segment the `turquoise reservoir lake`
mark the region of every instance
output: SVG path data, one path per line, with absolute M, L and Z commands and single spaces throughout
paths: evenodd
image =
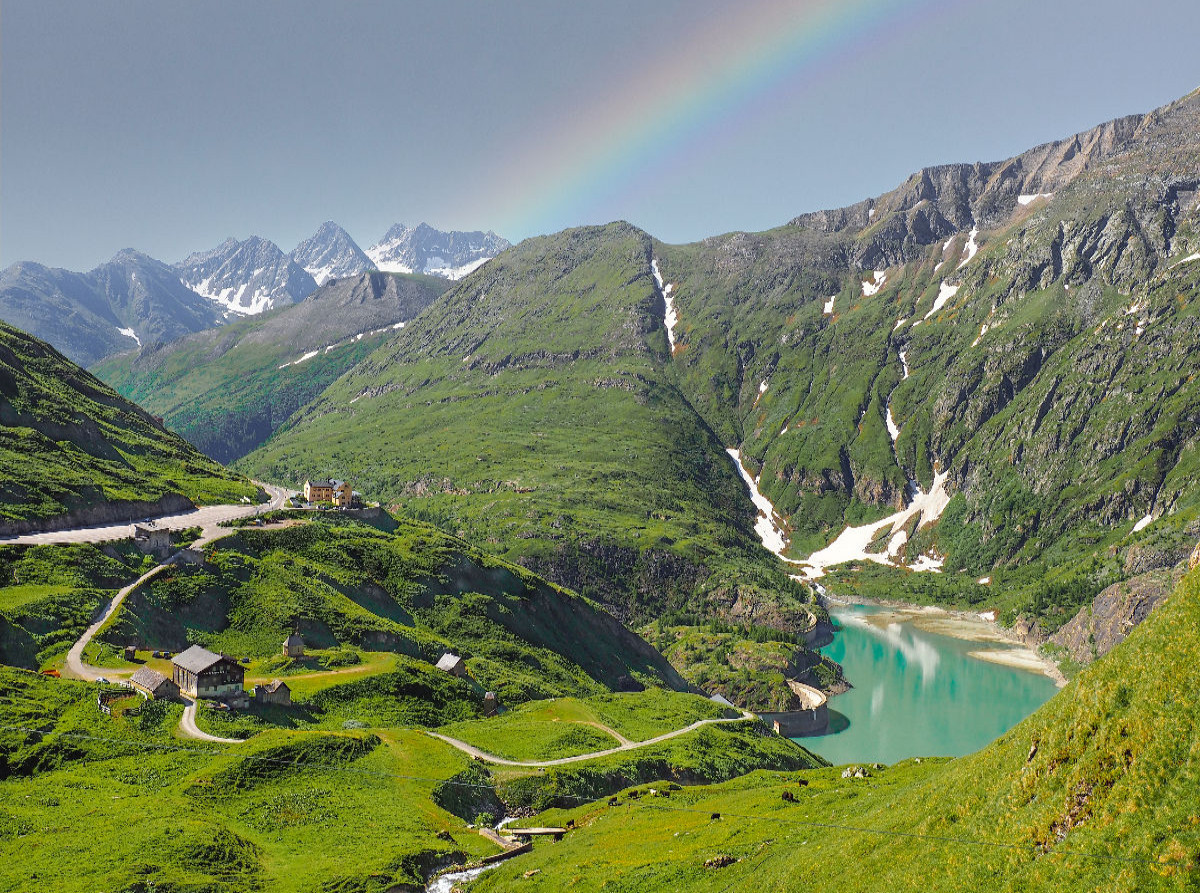
M 1041 674 L 968 657 L 968 652 L 1004 647 L 921 630 L 911 622 L 889 622 L 887 609 L 847 605 L 830 611 L 842 628 L 822 652 L 841 664 L 854 689 L 829 699 L 831 735 L 796 740 L 834 764 L 874 762 L 891 763 L 913 756 L 960 756 L 980 749 L 1033 712 L 1057 691 L 1054 681 Z

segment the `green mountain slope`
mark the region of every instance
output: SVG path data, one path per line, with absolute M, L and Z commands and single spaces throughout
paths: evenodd
M 152 417 L 38 339 L 0 323 L 0 459 L 6 471 L 0 480 L 0 529 L 15 533 L 25 521 L 33 529 L 69 515 L 76 522 L 128 519 L 128 511 L 143 512 L 149 502 L 164 508 L 184 508 L 193 503 L 225 503 L 255 496 L 256 489 L 248 480 L 229 472 L 162 427 Z
M 127 397 L 164 417 L 167 424 L 207 455 L 228 463 L 260 445 L 297 410 L 322 392 L 334 380 L 396 334 L 396 326 L 411 320 L 451 284 L 438 277 L 371 272 L 329 282 L 302 302 L 173 341 L 150 344 L 140 351 L 110 356 L 91 370 Z
M 752 507 L 723 443 L 695 412 L 672 381 L 662 305 L 651 271 L 653 243 L 647 235 L 623 223 L 529 240 L 492 261 L 438 301 L 397 338 L 340 379 L 271 441 L 240 464 L 283 481 L 328 474 L 352 479 L 362 492 L 400 506 L 623 611 L 684 607 L 699 593 L 720 608 L 752 614 L 760 601 L 786 604 L 804 596 L 754 540 Z
M 1001 162 L 926 169 L 889 194 L 841 210 L 807 215 L 769 233 L 728 235 L 685 246 L 665 246 L 622 224 L 531 240 L 446 295 L 413 330 L 362 363 L 243 465 L 247 470 L 279 477 L 345 473 L 375 497 L 397 502 L 560 580 L 624 606 L 686 605 L 690 591 L 728 611 L 738 601 L 727 571 L 746 559 L 765 590 L 782 588 L 747 533 L 750 507 L 722 449 L 735 447 L 781 516 L 796 560 L 828 544 L 844 527 L 884 517 L 941 479 L 951 499 L 942 516 L 912 519 L 899 539 L 875 544 L 900 566 L 930 554 L 974 576 L 1020 567 L 1016 604 L 1054 625 L 1122 573 L 1106 556 L 1140 524 L 1183 530 L 1198 513 L 1200 391 L 1190 361 L 1200 347 L 1196 295 L 1200 285 L 1200 93 L 1148 115 L 1125 118 Z M 666 297 L 676 318 L 673 349 L 665 341 Z M 1042 586 L 1053 566 L 1063 580 Z
M 426 524 L 385 519 L 392 533 L 355 523 L 319 519 L 275 531 L 245 527 L 210 550 L 206 565 L 173 568 L 130 595 L 99 636 L 109 645 L 178 651 L 197 641 L 209 648 L 257 658 L 278 655 L 281 641 L 297 627 L 311 648 L 347 647 L 405 655 L 431 666 L 448 650 L 464 656 L 475 680 L 510 700 L 585 694 L 648 685 L 687 690 L 687 685 L 658 652 L 591 603 L 524 570 L 486 556 Z
M 940 891 L 944 890 L 1133 891 L 1194 889 L 1200 852 L 1197 737 L 1200 718 L 1192 692 L 1200 682 L 1200 572 L 1192 571 L 1164 605 L 1117 647 L 1026 721 L 977 754 L 952 761 L 906 761 L 890 768 L 868 767 L 868 778 L 843 778 L 840 769 L 805 773 L 806 786 L 797 786 L 795 776 L 764 773 L 712 788 L 687 789 L 668 800 L 613 808 L 597 805 L 537 817 L 537 824 L 558 824 L 572 817 L 580 829 L 555 846 L 537 847 L 533 854 L 483 875 L 475 890 L 556 890 L 570 877 L 572 889 L 617 891 L 688 890 Z M 726 868 L 705 867 L 706 860 L 732 856 Z

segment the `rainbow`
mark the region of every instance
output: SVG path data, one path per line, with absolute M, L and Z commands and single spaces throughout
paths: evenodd
M 671 162 L 707 143 L 706 132 L 730 127 L 776 90 L 810 82 L 842 66 L 852 65 L 856 51 L 873 49 L 897 29 L 922 27 L 934 14 L 965 0 L 753 0 L 738 5 L 734 15 L 684 28 L 664 46 L 663 53 L 614 88 L 601 103 L 573 115 L 569 124 L 535 135 L 495 167 L 496 175 L 486 187 L 465 198 L 470 207 L 453 216 L 496 221 L 496 229 L 515 239 L 583 222 L 577 217 L 664 162 Z

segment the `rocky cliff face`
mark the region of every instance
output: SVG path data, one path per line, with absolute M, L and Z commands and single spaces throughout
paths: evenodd
M 1131 630 L 1140 623 L 1167 598 L 1182 576 L 1181 569 L 1159 569 L 1110 586 L 1102 591 L 1090 605 L 1082 608 L 1078 614 L 1051 637 L 1049 641 L 1066 649 L 1077 663 L 1086 665 L 1103 656 L 1126 638 Z

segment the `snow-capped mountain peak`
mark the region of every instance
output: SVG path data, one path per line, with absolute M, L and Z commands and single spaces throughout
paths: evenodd
M 408 273 L 417 272 L 455 280 L 462 278 L 511 245 L 493 232 L 442 232 L 423 223 L 411 228 L 401 224 L 394 224 L 380 241 L 365 252 L 380 271 Z
M 342 227 L 330 220 L 321 225 L 313 236 L 301 242 L 290 255 L 292 260 L 312 275 L 318 285 L 324 285 L 329 279 L 355 275 L 372 268 L 373 263 Z
M 243 241 L 228 239 L 212 250 L 190 255 L 175 266 L 182 282 L 197 293 L 225 307 L 227 312 L 243 315 L 257 314 L 273 307 L 303 300 L 318 287 L 314 277 L 282 252 L 274 243 L 256 236 L 252 236 Z

